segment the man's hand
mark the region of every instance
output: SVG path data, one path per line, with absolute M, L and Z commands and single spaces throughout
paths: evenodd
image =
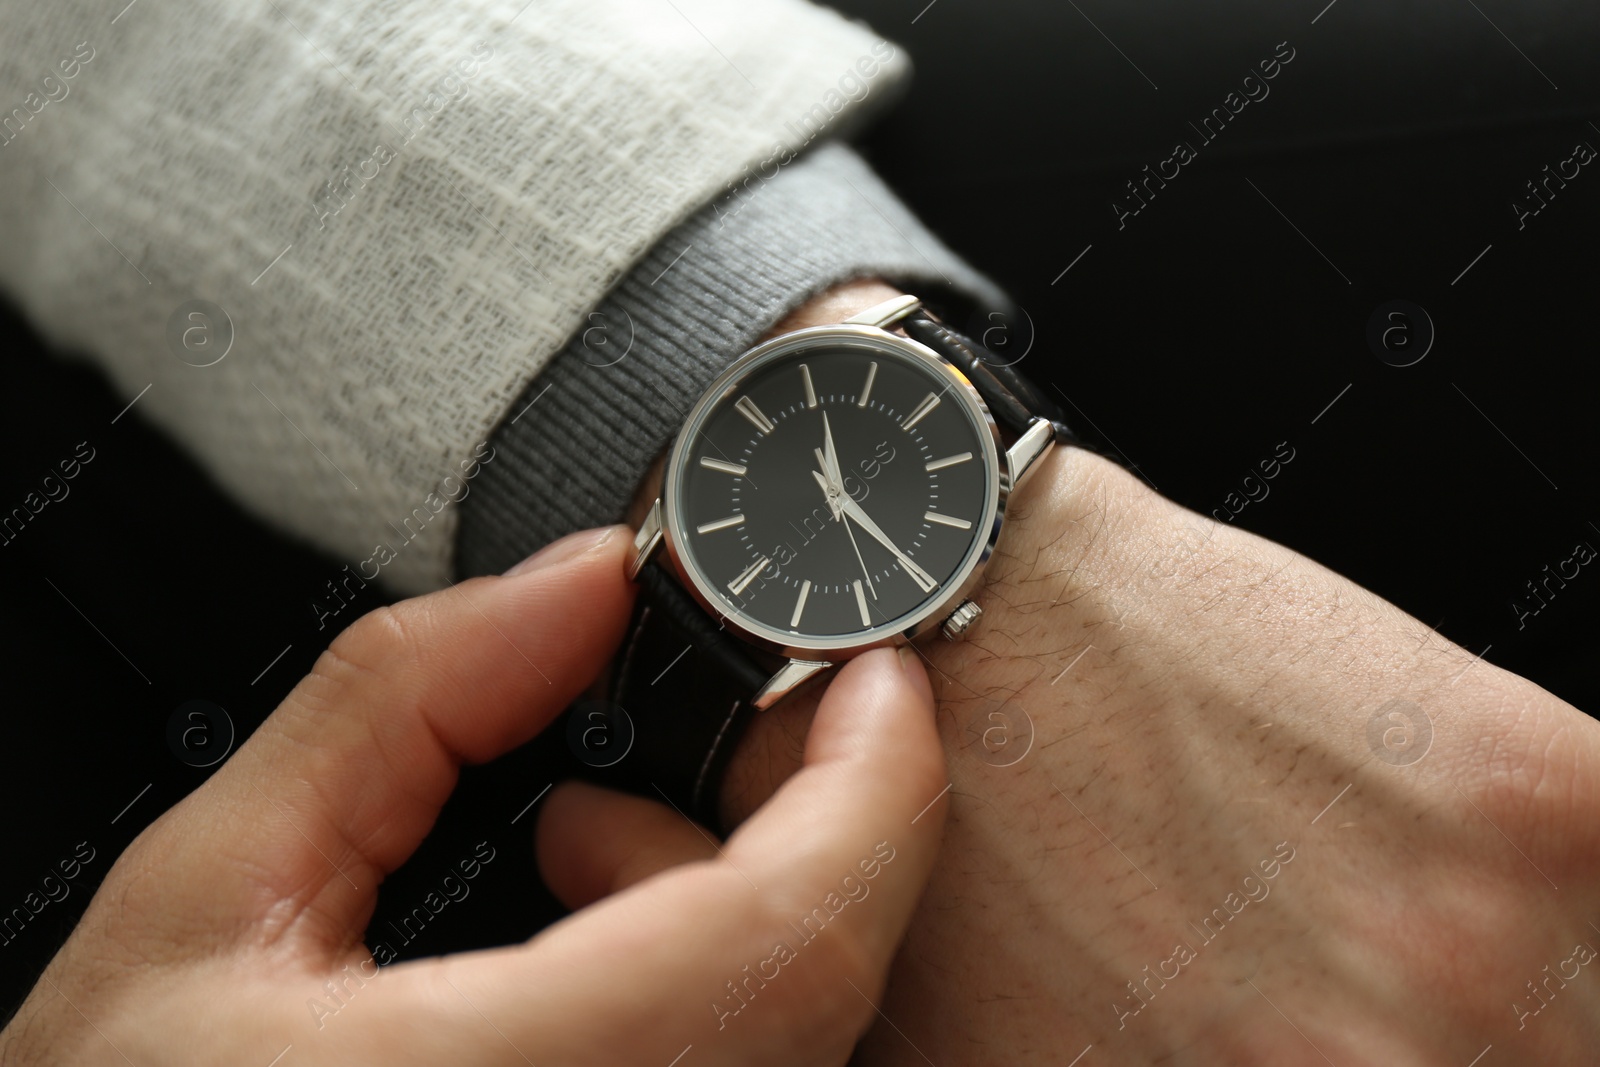
M 894 969 L 883 1015 L 857 1054 L 860 1063 L 996 1065 L 1219 1064 L 1441 1065 L 1590 1064 L 1600 1029 L 1600 727 L 1533 684 L 1491 666 L 1375 596 L 1290 550 L 1175 506 L 1111 463 L 1077 449 L 1057 448 L 1009 503 L 1007 526 L 977 597 L 985 612 L 962 642 L 923 642 L 939 698 L 939 729 L 950 758 L 952 811 L 939 861 Z M 721 793 L 724 821 L 735 825 L 800 764 L 816 698 L 803 690 L 758 717 L 739 747 Z M 897 292 L 866 281 L 838 289 L 801 308 L 773 332 L 838 321 Z M 657 491 L 659 468 L 640 490 L 640 515 Z
M 381 881 L 417 848 L 455 784 L 460 763 L 487 760 L 533 736 L 599 672 L 625 628 L 631 595 L 622 571 L 629 538 L 614 528 L 562 540 L 503 577 L 480 579 L 367 615 L 339 637 L 275 713 L 212 779 L 146 829 L 116 862 L 83 919 L 0 1039 L 0 1063 L 24 1065 L 379 1065 L 672 1064 L 842 1064 L 873 1018 L 887 968 L 933 862 L 947 801 L 935 800 L 946 781 L 927 678 L 918 662 L 886 649 L 855 662 L 830 684 L 805 743 L 804 768 L 724 845 L 665 805 L 572 783 L 554 790 L 539 816 L 539 858 L 549 884 L 578 913 L 522 945 L 382 967 L 361 943 Z
M 967 1065 L 1238 1064 L 1435 1065 L 1592 1064 L 1600 1032 L 1600 731 L 1592 720 L 1528 682 L 1483 662 L 1401 611 L 1292 551 L 1176 507 L 1106 460 L 1060 447 L 1012 500 L 1006 528 L 978 598 L 985 612 L 964 641 L 924 643 L 940 701 L 939 728 L 951 760 L 952 810 L 938 864 L 894 969 L 883 1015 L 858 1054 L 862 1063 Z M 803 693 L 764 714 L 741 746 L 723 791 L 724 813 L 735 822 L 789 772 L 811 719 Z

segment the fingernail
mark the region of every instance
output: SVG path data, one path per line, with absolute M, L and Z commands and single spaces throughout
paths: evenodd
M 615 525 L 573 533 L 549 544 L 504 572 L 504 577 L 513 577 L 532 571 L 563 563 L 594 550 L 605 544 L 623 527 Z
M 898 652 L 901 668 L 908 682 L 929 704 L 933 704 L 935 700 L 929 676 L 922 662 L 922 656 L 913 646 L 907 645 L 899 648 Z

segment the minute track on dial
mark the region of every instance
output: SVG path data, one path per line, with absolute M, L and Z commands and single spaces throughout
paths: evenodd
M 787 646 L 809 640 L 826 649 L 903 627 L 955 593 L 976 559 L 977 539 L 991 528 L 977 522 L 993 504 L 994 443 L 989 422 L 939 363 L 871 345 L 816 346 L 730 374 L 686 420 L 683 439 L 698 446 L 670 472 L 676 512 L 690 539 L 672 541 L 688 573 L 705 577 L 700 591 L 713 597 L 730 622 L 758 629 Z M 744 522 L 724 526 L 735 515 Z
M 681 714 L 666 686 L 634 686 L 632 704 L 655 692 L 667 699 L 640 723 L 659 722 L 672 744 L 646 743 L 632 773 L 645 795 L 665 794 L 693 817 L 714 825 L 719 784 L 750 710 L 769 708 L 804 682 L 870 648 L 900 645 L 941 627 L 951 639 L 967 629 L 978 610 L 971 601 L 1000 533 L 1009 496 L 1066 429 L 1025 380 L 986 365 L 982 346 L 943 327 L 909 294 L 861 310 L 837 324 L 808 327 L 774 337 L 738 357 L 710 382 L 688 410 L 668 457 L 661 492 L 639 528 L 627 573 L 641 577 L 642 597 L 616 699 L 633 676 L 659 682 L 659 667 L 678 663 L 687 637 L 697 653 L 696 669 L 730 681 L 732 705 L 715 699 L 705 715 Z M 649 663 L 657 636 L 666 639 L 661 663 Z M 876 582 L 877 601 L 868 598 L 866 579 Z M 1002 454 L 1001 428 L 1012 436 Z

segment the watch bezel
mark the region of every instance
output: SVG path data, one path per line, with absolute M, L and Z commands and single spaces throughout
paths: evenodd
M 830 324 L 791 331 L 755 346 L 728 365 L 689 411 L 667 455 L 661 493 L 664 547 L 680 580 L 702 608 L 751 645 L 791 659 L 841 661 L 878 647 L 902 645 L 938 626 L 978 586 L 999 537 L 1010 489 L 998 425 L 984 401 L 963 373 L 935 351 L 910 338 L 871 325 Z M 716 596 L 715 587 L 680 548 L 686 539 L 678 486 L 688 455 L 683 442 L 690 441 L 713 409 L 731 397 L 746 376 L 761 365 L 816 347 L 839 346 L 872 348 L 917 361 L 950 383 L 949 394 L 965 407 L 977 426 L 988 482 L 982 522 L 987 531 L 939 594 L 902 619 L 864 632 L 859 639 L 840 644 L 840 635 L 806 637 L 730 613 Z

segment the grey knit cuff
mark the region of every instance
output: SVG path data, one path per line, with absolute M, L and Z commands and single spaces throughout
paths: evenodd
M 490 439 L 495 462 L 484 465 L 470 495 L 462 500 L 455 569 L 460 577 L 502 572 L 535 550 L 567 533 L 620 520 L 641 480 L 714 376 L 794 308 L 839 283 L 857 278 L 880 277 L 924 296 L 943 296 L 988 307 L 1001 307 L 1001 293 L 932 236 L 850 148 L 828 143 L 770 174 L 752 170 L 739 186 L 667 234 L 589 316 L 589 325 L 570 341 L 509 411 Z

